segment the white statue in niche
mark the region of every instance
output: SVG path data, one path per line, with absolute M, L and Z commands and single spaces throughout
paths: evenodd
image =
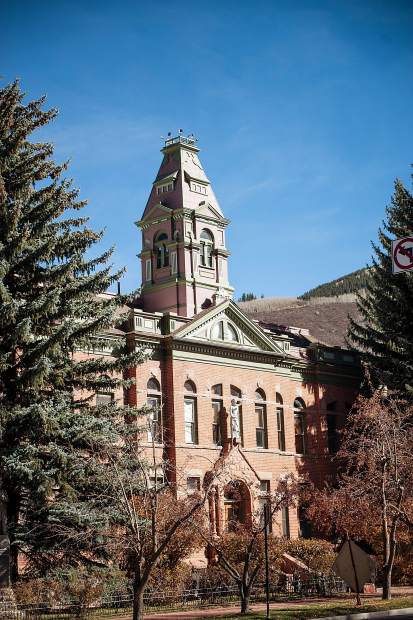
M 232 439 L 234 443 L 239 443 L 241 437 L 240 426 L 239 409 L 239 405 L 235 399 L 232 399 L 231 404 L 231 431 Z

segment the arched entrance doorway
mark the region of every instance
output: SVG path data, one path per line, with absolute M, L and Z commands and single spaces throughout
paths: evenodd
M 251 521 L 251 497 L 247 485 L 241 481 L 232 481 L 225 486 L 224 491 L 224 531 L 234 531 L 241 525 L 250 525 Z

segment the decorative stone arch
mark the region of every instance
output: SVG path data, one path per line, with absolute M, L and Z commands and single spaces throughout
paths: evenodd
M 238 446 L 232 448 L 221 456 L 216 463 L 212 471 L 206 474 L 204 478 L 204 486 L 208 485 L 211 478 L 217 475 L 217 483 L 212 490 L 209 500 L 209 512 L 211 528 L 215 533 L 220 534 L 224 531 L 226 525 L 225 520 L 226 516 L 225 511 L 225 493 L 232 485 L 236 484 L 239 492 L 245 519 L 245 525 L 251 525 L 255 502 L 259 498 L 260 479 L 257 473 L 252 467 Z
M 252 501 L 251 490 L 243 480 L 232 480 L 226 484 L 223 490 L 223 507 L 224 511 L 223 518 L 223 529 L 226 531 L 234 531 L 239 525 L 249 527 L 252 525 Z

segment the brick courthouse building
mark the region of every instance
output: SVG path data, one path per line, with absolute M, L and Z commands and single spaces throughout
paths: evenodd
M 331 458 L 337 448 L 337 435 L 358 388 L 360 372 L 357 360 L 351 352 L 314 342 L 307 331 L 260 323 L 247 317 L 233 301 L 228 272 L 229 252 L 226 246 L 225 232 L 228 224 L 200 162 L 194 138 L 181 135 L 165 141 L 163 159 L 141 219 L 137 224 L 142 234 L 142 250 L 139 256 L 142 269 L 142 293 L 135 307 L 130 309 L 128 326 L 124 334 L 131 351 L 137 344 L 151 350 L 151 357 L 133 372 L 136 383 L 127 393 L 126 404 L 141 405 L 149 402 L 157 412 L 148 441 L 154 438 L 160 459 L 163 451 L 185 478 L 188 491 L 199 488 L 205 475 L 219 458 L 227 459 L 228 478 L 210 499 L 209 513 L 212 525 L 219 534 L 232 519 L 245 520 L 261 506 L 266 492 L 275 488 L 279 477 L 291 472 L 318 482 L 333 474 Z M 298 510 L 290 508 L 275 516 L 272 526 L 275 534 L 294 537 L 305 534 L 306 525 Z M 119 333 L 106 336 L 102 352 L 111 348 L 111 338 L 121 337 Z M 232 482 L 242 491 L 235 495 Z M 97 395 L 103 400 L 110 395 Z

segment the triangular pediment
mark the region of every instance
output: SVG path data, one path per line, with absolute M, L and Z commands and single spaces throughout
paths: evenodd
M 246 484 L 254 495 L 254 486 L 256 491 L 259 489 L 260 478 L 257 472 L 252 466 L 240 447 L 238 445 L 231 448 L 228 452 L 224 452 L 217 461 L 214 466 L 213 471 L 217 476 L 222 487 L 229 483 L 239 480 Z
M 175 338 L 200 342 L 237 349 L 265 352 L 281 355 L 285 358 L 285 353 L 279 345 L 267 336 L 263 330 L 246 316 L 232 300 L 227 300 L 195 316 L 193 320 L 177 330 L 174 334 Z
M 196 210 L 197 215 L 201 215 L 206 217 L 215 219 L 220 220 L 225 220 L 223 214 L 218 209 L 208 202 L 199 202 L 199 206 Z
M 165 216 L 169 216 L 173 210 L 164 205 L 160 201 L 151 207 L 145 214 L 143 218 L 140 222 L 137 222 L 138 225 L 148 221 L 156 220 L 158 218 L 165 218 Z

